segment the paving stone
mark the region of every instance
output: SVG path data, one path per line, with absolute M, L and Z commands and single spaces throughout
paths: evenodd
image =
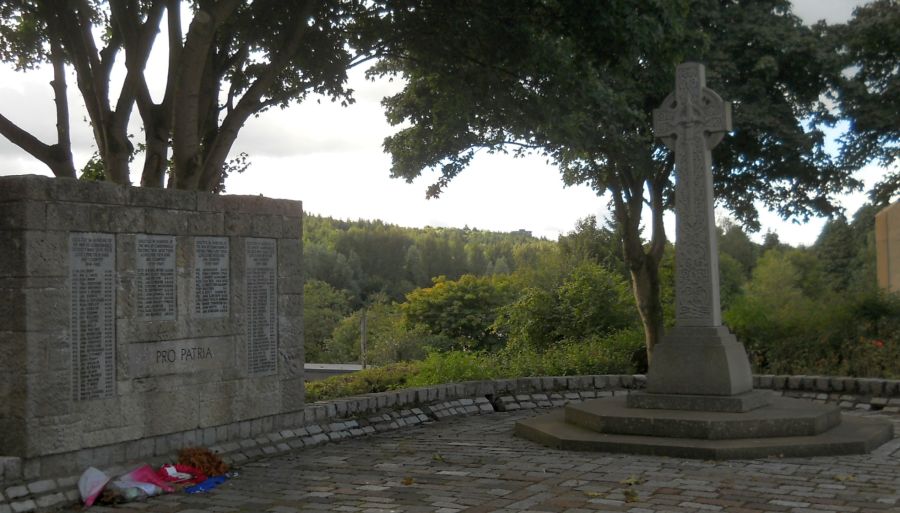
M 900 492 L 900 437 L 868 455 L 834 457 L 724 461 L 718 462 L 617 454 L 566 452 L 545 448 L 511 435 L 515 421 L 546 413 L 540 409 L 522 409 L 514 412 L 450 416 L 422 423 L 412 410 L 374 417 L 364 426 L 330 432 L 340 440 L 332 444 L 325 433 L 287 440 L 317 443 L 280 452 L 240 467 L 240 476 L 201 496 L 174 494 L 113 508 L 91 509 L 92 513 L 226 513 L 230 511 L 281 513 L 333 512 L 350 513 L 397 511 L 407 513 L 470 511 L 474 513 L 545 511 L 575 513 L 598 510 L 637 513 L 727 512 L 734 513 L 786 512 L 790 513 L 896 511 Z M 900 422 L 900 416 L 880 411 L 853 411 L 845 414 L 878 416 Z M 344 435 L 369 428 L 371 436 L 339 438 Z M 478 403 L 457 404 L 462 412 Z M 407 424 L 407 420 L 417 424 L 397 429 L 398 421 Z

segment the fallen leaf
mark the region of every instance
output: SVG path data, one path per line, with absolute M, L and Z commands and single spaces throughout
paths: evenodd
M 620 484 L 631 486 L 641 484 L 645 482 L 645 480 L 638 477 L 634 475 L 632 475 L 627 478 L 621 481 L 620 480 Z

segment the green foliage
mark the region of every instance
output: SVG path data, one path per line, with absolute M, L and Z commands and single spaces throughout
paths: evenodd
M 337 289 L 324 282 L 317 280 L 308 280 L 304 285 L 304 300 L 303 311 L 305 358 L 307 362 L 321 362 L 322 354 L 326 349 L 326 341 L 331 337 L 332 333 L 341 321 L 350 311 L 350 299 L 347 293 Z
M 605 336 L 594 336 L 578 341 L 566 340 L 542 350 L 532 348 L 508 347 L 496 354 L 493 358 L 505 377 L 532 376 L 550 376 L 629 373 L 645 371 L 643 335 L 639 329 L 633 328 Z
M 431 385 L 443 383 L 453 383 L 466 381 L 492 379 L 500 376 L 499 369 L 494 366 L 495 361 L 489 353 L 464 351 L 436 352 L 430 353 L 426 359 L 420 363 L 417 374 L 409 377 L 409 384 L 414 387 Z
M 815 243 L 815 255 L 822 266 L 823 271 L 832 287 L 837 290 L 844 290 L 848 288 L 851 276 L 847 271 L 858 251 L 854 233 L 843 216 L 827 221 Z
M 900 376 L 900 300 L 873 289 L 851 293 L 837 291 L 830 286 L 812 252 L 807 250 L 772 251 L 763 254 L 744 293 L 725 314 L 725 321 L 747 348 L 757 372 L 788 374 L 828 374 L 881 377 Z
M 106 178 L 102 161 L 98 155 L 95 152 L 94 154 L 85 165 L 78 179 L 88 181 L 105 181 Z
M 559 250 L 566 258 L 573 262 L 590 261 L 598 263 L 609 269 L 617 271 L 624 276 L 628 276 L 622 252 L 621 236 L 616 230 L 614 225 L 598 226 L 596 215 L 592 215 L 577 221 L 575 229 L 558 239 Z
M 465 274 L 487 275 L 496 274 L 508 274 L 528 264 L 516 261 L 515 255 L 533 246 L 556 245 L 534 238 L 528 232 L 502 233 L 466 228 L 405 228 L 378 221 L 342 221 L 308 214 L 305 218 L 304 243 L 305 270 L 307 279 L 322 280 L 353 295 L 355 305 L 360 306 L 375 294 L 383 293 L 395 301 L 402 301 L 407 293 L 418 287 L 428 287 L 433 277 L 442 276 L 454 280 Z
M 405 362 L 379 368 L 370 368 L 353 373 L 335 376 L 323 380 L 306 383 L 306 401 L 312 402 L 342 397 L 352 396 L 404 388 L 408 386 L 408 378 L 416 374 L 420 365 L 418 362 L 413 363 Z
M 896 0 L 875 0 L 857 8 L 849 23 L 831 28 L 831 34 L 847 69 L 838 84 L 838 99 L 842 113 L 852 123 L 842 139 L 841 156 L 847 166 L 860 167 L 873 159 L 887 168 L 900 160 L 900 125 L 897 120 L 900 109 L 900 30 L 900 3 Z M 887 205 L 900 190 L 900 173 L 894 168 L 872 191 L 872 200 L 879 205 Z
M 434 279 L 434 284 L 430 288 L 414 290 L 407 295 L 407 300 L 401 307 L 406 324 L 410 328 L 421 326 L 431 333 L 458 340 L 463 348 L 476 350 L 495 349 L 504 343 L 491 329 L 498 309 L 511 299 L 513 291 L 508 279 L 501 276 L 489 277 L 479 277 L 472 275 L 464 275 L 458 280 L 448 280 L 442 276 Z
M 609 201 L 625 265 L 632 278 L 649 350 L 658 342 L 666 317 L 658 274 L 666 242 L 662 213 L 673 205 L 673 155 L 655 139 L 651 126 L 652 111 L 671 92 L 676 64 L 689 60 L 706 63 L 709 86 L 734 104 L 734 130 L 714 150 L 716 199 L 746 227 L 759 228 L 757 205 L 761 203 L 787 217 L 804 218 L 841 211 L 834 198 L 859 185 L 850 168 L 839 164 L 825 149 L 823 127 L 836 121 L 825 99 L 843 68 L 822 29 L 806 27 L 792 12 L 789 0 L 724 1 L 706 0 L 640 0 L 576 3 L 560 0 L 416 2 L 384 19 L 398 35 L 386 43 L 386 59 L 376 67 L 375 73 L 403 76 L 407 87 L 385 101 L 388 121 L 403 127 L 384 142 L 392 157 L 392 175 L 412 182 L 427 168 L 440 173 L 426 195 L 437 196 L 480 150 L 542 154 L 559 166 L 565 184 L 587 184 Z M 620 250 L 595 245 L 601 230 L 588 224 L 584 240 L 565 240 L 565 252 L 606 260 Z M 651 221 L 642 227 L 645 206 L 650 208 Z M 750 259 L 730 255 L 746 267 Z
M 633 300 L 629 287 L 621 277 L 596 263 L 585 261 L 575 267 L 555 290 L 549 291 L 533 287 L 525 289 L 515 301 L 501 308 L 494 325 L 494 331 L 508 338 L 508 345 L 515 348 L 528 347 L 535 349 L 545 349 L 563 340 L 582 340 L 593 337 L 602 336 L 627 327 L 633 327 L 637 322 Z
M 739 265 L 740 270 L 744 280 L 748 279 L 761 253 L 759 246 L 750 240 L 747 234 L 738 224 L 727 218 L 717 222 L 719 235 L 718 244 L 721 261 L 721 255 L 726 255 Z
M 564 376 L 571 375 L 633 373 L 636 369 L 632 360 L 634 353 L 643 351 L 643 336 L 639 330 L 627 330 L 611 336 L 591 339 L 580 342 L 567 342 L 544 351 L 529 349 L 507 349 L 493 353 L 463 351 L 431 352 L 425 360 L 416 362 L 406 362 L 329 378 L 324 380 L 307 383 L 306 390 L 308 402 L 409 387 L 415 387 L 467 381 L 532 376 Z
M 728 254 L 724 253 L 720 253 L 719 258 L 720 290 L 720 301 L 722 310 L 727 310 L 733 302 L 741 293 L 742 287 L 747 280 L 743 272 L 743 266 L 736 260 Z

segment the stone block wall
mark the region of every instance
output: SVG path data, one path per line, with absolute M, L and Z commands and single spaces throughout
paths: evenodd
M 123 461 L 149 439 L 175 435 L 186 445 L 203 441 L 183 433 L 217 433 L 227 440 L 229 427 L 244 422 L 287 415 L 304 409 L 303 387 L 301 202 L 130 187 L 33 176 L 0 176 L 0 456 L 19 458 L 29 473 L 45 476 L 89 466 L 95 458 Z

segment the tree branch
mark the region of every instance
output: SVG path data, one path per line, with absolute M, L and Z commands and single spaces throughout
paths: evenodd
M 64 63 L 65 59 L 63 51 L 56 42 L 51 42 L 51 49 L 50 60 L 53 68 L 54 78 L 51 84 L 54 91 L 54 100 L 56 108 L 57 145 L 55 150 L 58 169 L 51 166 L 56 176 L 76 177 L 71 149 L 70 125 L 67 92 L 67 86 Z
M 304 23 L 297 23 L 286 38 L 277 55 L 273 56 L 265 70 L 250 86 L 234 108 L 225 117 L 212 145 L 206 154 L 199 180 L 199 184 L 204 190 L 208 190 L 218 184 L 222 175 L 222 165 L 232 146 L 239 130 L 250 116 L 261 109 L 264 104 L 262 98 L 285 67 L 296 54 L 309 26 Z M 315 5 L 315 1 L 307 0 L 297 18 L 303 20 L 310 16 Z

